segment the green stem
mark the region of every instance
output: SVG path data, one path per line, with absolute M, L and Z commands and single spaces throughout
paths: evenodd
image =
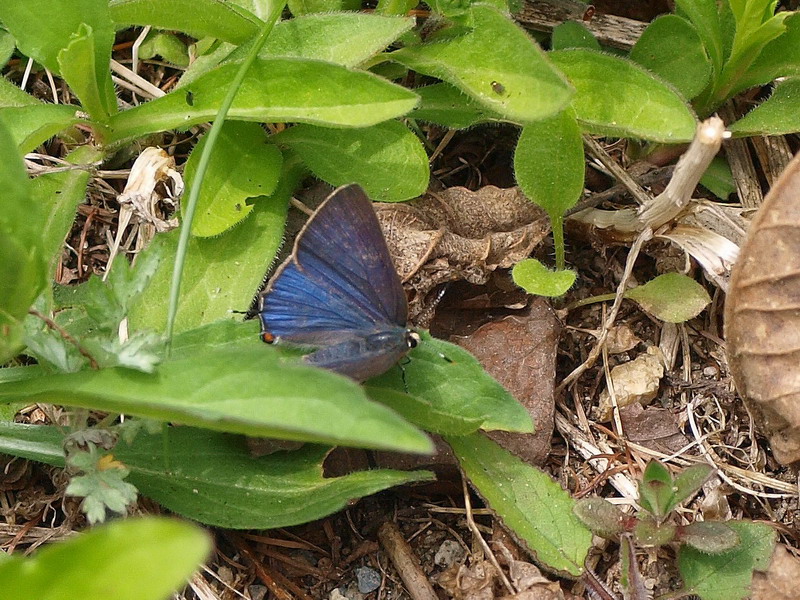
M 179 302 L 182 276 L 191 230 L 191 226 L 204 176 L 209 164 L 215 143 L 219 136 L 227 114 L 250 66 L 253 63 L 280 15 L 285 5 L 280 2 L 275 4 L 232 82 L 207 135 L 207 139 L 198 163 L 196 174 L 185 204 L 185 212 L 177 248 L 171 283 L 166 331 L 167 349 L 169 353 Z
M 551 227 L 553 235 L 555 254 L 556 269 L 562 272 L 565 268 L 565 247 L 563 225 L 563 215 L 560 214 L 556 216 L 550 215 L 551 219 Z
M 603 302 L 608 301 L 613 301 L 617 295 L 614 293 L 610 293 L 608 294 L 598 295 L 579 300 L 569 304 L 565 308 L 566 311 L 571 311 L 578 308 L 595 303 Z

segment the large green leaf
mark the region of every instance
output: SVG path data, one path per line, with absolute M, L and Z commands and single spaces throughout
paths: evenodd
M 696 117 L 683 99 L 672 88 L 638 65 L 629 60 L 585 49 L 574 49 L 550 52 L 550 58 L 565 73 L 578 91 L 572 103 L 578 118 L 592 133 L 636 138 L 669 143 L 690 141 L 694 137 L 696 126 Z
M 493 7 L 486 5 L 474 5 L 471 10 L 472 29 L 459 37 L 446 36 L 424 45 L 407 47 L 388 55 L 393 59 L 421 73 L 441 79 L 457 87 L 494 112 L 510 120 L 524 123 L 548 117 L 565 108 L 573 93 L 569 85 L 553 67 L 532 39 L 510 19 Z
M 481 429 L 526 432 L 534 431 L 529 413 L 514 397 L 483 369 L 475 357 L 467 351 L 457 345 L 433 338 L 427 332 L 420 332 L 423 342 L 409 354 L 407 362 L 392 369 L 382 376 L 370 379 L 368 383 L 371 396 L 382 401 L 381 388 L 404 392 L 419 398 L 441 415 L 452 415 L 459 419 L 479 421 Z M 391 404 L 392 399 L 384 400 Z M 416 420 L 422 424 L 424 420 Z
M 28 94 L 10 81 L 4 77 L 0 77 L 0 108 L 9 107 L 31 106 L 41 104 L 41 101 Z
M 222 319 L 233 319 L 232 311 L 247 311 L 261 283 L 281 244 L 289 199 L 302 171 L 291 169 L 291 161 L 285 161 L 280 187 L 272 197 L 258 201 L 248 217 L 236 227 L 215 238 L 191 238 L 184 267 L 179 307 L 174 330 L 179 332 Z M 166 258 L 160 265 L 149 286 L 129 315 L 132 330 L 145 329 L 164 330 L 166 322 L 166 304 L 164 299 L 168 297 L 179 231 L 175 231 L 155 237 L 153 244 L 163 245 Z
M 4 600 L 102 600 L 109 598 L 109 590 L 113 590 L 114 600 L 162 600 L 183 586 L 186 580 L 208 556 L 212 548 L 211 536 L 199 526 L 169 518 L 152 516 L 118 521 L 92 529 L 80 535 L 48 546 L 38 551 L 33 557 L 23 556 L 19 553 L 0 562 L 0 597 Z
M 469 436 L 445 438 L 455 453 L 464 472 L 480 495 L 517 539 L 521 539 L 538 560 L 555 570 L 576 577 L 582 573 L 584 561 L 591 546 L 591 533 L 573 513 L 574 500 L 549 475 L 525 463 L 478 432 Z
M 221 0 L 171 0 L 165 3 L 160 0 L 110 0 L 110 17 L 117 23 L 127 25 L 150 26 L 162 29 L 182 31 L 198 38 L 209 36 L 232 43 L 242 44 L 257 34 L 261 19 L 234 3 Z
M 759 85 L 765 85 L 778 77 L 795 76 L 800 75 L 800 13 L 796 12 L 786 18 L 783 23 L 786 28 L 785 32 L 776 39 L 766 45 L 752 64 L 738 80 L 732 94 Z
M 687 20 L 675 15 L 664 15 L 657 18 L 647 27 L 631 50 L 630 58 L 675 86 L 687 99 L 695 98 L 709 83 L 712 71 L 712 67 L 700 36 L 694 26 Z
M 770 524 L 744 521 L 730 521 L 725 523 L 740 536 L 740 544 L 727 552 L 711 554 L 705 553 L 686 545 L 681 546 L 678 559 L 678 566 L 684 582 L 684 594 L 696 594 L 704 600 L 740 600 L 750 596 L 750 588 L 754 570 L 766 571 L 776 542 L 776 532 Z
M 346 507 L 352 500 L 395 486 L 433 478 L 427 471 L 405 472 L 380 469 L 352 473 L 342 477 L 323 478 L 322 463 L 328 452 L 327 447 L 307 445 L 296 451 L 276 453 L 261 457 L 253 456 L 242 437 L 186 427 L 168 429 L 166 433 L 153 435 L 140 432 L 131 445 L 120 442 L 113 453 L 130 471 L 129 479 L 142 493 L 181 515 L 215 526 L 230 528 L 273 528 L 293 525 L 318 519 Z M 0 423 L 0 452 L 63 467 L 62 434 L 54 427 L 34 426 Z
M 282 361 L 275 348 L 264 344 L 255 351 L 251 346 L 200 353 L 163 362 L 155 373 L 145 373 L 121 367 L 75 373 L 50 375 L 4 384 L 0 389 L 0 403 L 24 399 L 90 408 L 187 424 L 216 430 L 293 440 L 423 452 L 430 451 L 431 443 L 423 434 L 385 407 L 369 401 L 360 387 L 348 379 L 323 370 Z
M 211 159 L 204 177 L 192 226 L 192 234 L 203 237 L 218 235 L 229 229 L 247 217 L 253 208 L 252 198 L 271 195 L 275 192 L 281 172 L 282 155 L 278 149 L 269 142 L 263 128 L 257 123 L 228 121 L 224 125 L 212 153 Z M 193 149 L 185 167 L 184 175 L 188 188 L 193 184 L 197 164 L 207 138 L 203 137 Z
M 317 59 L 352 67 L 356 66 L 381 51 L 414 26 L 413 18 L 352 12 L 308 14 L 278 23 L 270 35 L 260 53 L 261 57 L 295 57 Z
M 76 39 L 83 38 L 90 32 L 92 38 L 89 58 L 81 49 L 79 64 L 72 63 L 63 75 L 68 84 L 80 95 L 85 88 L 87 80 L 93 80 L 98 95 L 93 99 L 104 107 L 106 112 L 116 111 L 116 100 L 109 65 L 115 33 L 110 14 L 107 0 L 27 0 L 23 2 L 0 2 L 0 20 L 14 36 L 21 51 L 39 62 L 55 73 L 62 73 L 59 54 Z
M 289 146 L 318 177 L 335 186 L 351 183 L 359 183 L 373 200 L 387 202 L 406 200 L 421 195 L 427 188 L 430 173 L 426 151 L 418 138 L 404 125 L 396 121 L 389 121 L 369 127 L 354 129 L 333 129 L 301 124 L 291 128 L 275 136 L 275 142 Z
M 71 89 L 79 99 L 84 110 L 97 120 L 104 120 L 113 112 L 117 111 L 116 98 L 113 94 L 109 95 L 105 88 L 108 77 L 98 77 L 102 68 L 107 76 L 108 70 L 108 56 L 103 56 L 101 65 L 97 64 L 99 54 L 96 47 L 98 42 L 91 27 L 85 24 L 81 24 L 76 33 L 71 36 L 69 42 L 58 54 L 57 58 L 62 76 L 69 84 Z
M 256 59 L 248 71 L 228 115 L 228 119 L 270 122 L 303 122 L 343 126 L 369 126 L 407 113 L 416 105 L 418 98 L 413 92 L 366 72 L 352 70 L 326 62 L 292 58 Z M 112 132 L 110 141 L 118 143 L 150 133 L 189 126 L 209 121 L 215 117 L 226 91 L 239 67 L 238 63 L 228 63 L 210 71 L 190 84 L 162 97 L 116 115 L 110 121 Z

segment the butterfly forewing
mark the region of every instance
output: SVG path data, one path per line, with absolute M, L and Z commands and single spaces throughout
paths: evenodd
M 335 191 L 326 199 L 298 236 L 292 256 L 279 269 L 260 299 L 260 315 L 263 331 L 291 342 L 324 345 L 366 336 L 373 333 L 407 326 L 407 302 L 370 201 L 358 186 L 346 186 Z

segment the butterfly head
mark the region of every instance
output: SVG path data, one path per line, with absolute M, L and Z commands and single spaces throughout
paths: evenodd
M 409 350 L 417 347 L 421 342 L 421 337 L 418 333 L 410 329 L 406 331 L 406 342 Z

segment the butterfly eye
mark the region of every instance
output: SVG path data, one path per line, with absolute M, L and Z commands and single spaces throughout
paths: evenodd
M 409 331 L 406 338 L 407 344 L 410 349 L 416 348 L 421 342 L 421 338 L 419 334 L 413 331 Z

